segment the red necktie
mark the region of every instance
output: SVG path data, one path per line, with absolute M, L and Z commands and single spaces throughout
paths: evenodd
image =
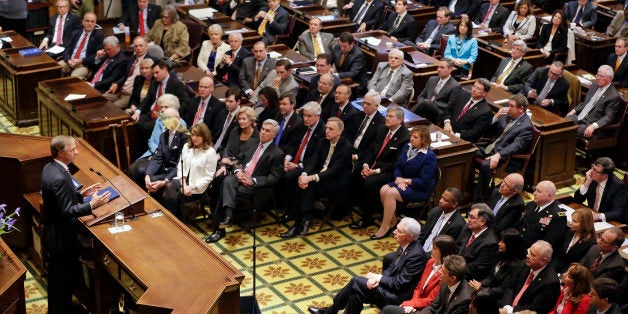
M 532 271 L 531 271 L 524 284 L 512 303 L 512 308 L 516 307 L 519 301 L 523 294 L 532 282 L 534 278 L 534 275 Z
M 337 117 L 340 118 L 341 117 L 342 109 L 340 109 L 340 106 L 337 112 Z
M 392 132 L 389 131 L 386 137 L 383 142 L 382 146 L 380 148 L 376 157 L 371 166 L 371 169 L 374 169 L 376 164 L 377 160 L 390 140 L 392 135 Z
M 139 59 L 137 56 L 134 62 L 131 67 L 127 76 L 127 78 L 131 77 L 133 75 L 134 71 L 135 68 L 138 63 Z
M 228 70 L 223 77 L 223 79 L 222 77 L 223 82 L 227 82 L 229 78 Z M 231 57 L 232 63 L 235 59 L 235 51 L 232 51 L 232 53 Z
M 245 169 L 245 173 L 249 174 L 251 177 L 255 169 L 257 163 L 261 155 L 261 154 L 263 147 L 263 143 L 260 143 L 255 153 Z
M 602 258 L 602 253 L 600 253 L 600 255 L 595 259 L 590 268 L 590 269 L 592 272 L 596 270 L 598 268 Z
M 472 235 L 467 243 L 465 247 L 465 249 L 469 247 L 475 240 L 476 236 L 475 238 L 475 235 Z
M 75 55 L 74 53 L 73 59 L 79 59 L 80 57 L 80 55 L 85 46 L 87 38 L 90 35 L 87 33 L 83 33 L 83 37 L 77 49 Z
M 466 106 L 465 104 L 465 106 L 459 115 L 458 115 L 456 120 L 459 120 L 470 108 L 473 103 L 473 99 L 472 98 Z
M 55 44 L 58 45 L 62 45 L 62 41 L 63 23 L 64 19 L 62 16 L 58 16 L 59 23 L 56 31 L 56 37 Z
M 301 157 L 306 146 L 309 140 L 311 132 L 311 128 L 308 128 L 308 129 L 300 145 L 294 158 L 294 163 L 298 165 L 301 160 Z
M 493 9 L 493 6 L 491 5 L 490 4 L 489 8 L 486 13 L 484 17 L 483 18 L 482 24 L 483 22 L 484 24 L 488 22 L 488 19 Z
M 156 97 L 154 105 L 152 109 L 151 116 L 155 120 L 158 116 L 159 109 L 157 100 L 162 96 L 163 92 L 162 87 L 163 89 L 163 83 L 160 83 L 158 90 L 157 97 Z
M 100 81 L 103 72 L 106 68 L 110 62 L 111 60 L 109 57 L 103 64 L 95 75 L 91 82 L 93 84 Z
M 201 101 L 201 102 L 195 116 L 193 123 L 193 125 L 197 124 L 199 120 L 200 119 L 202 114 L 205 109 L 206 104 L 205 101 Z
M 144 36 L 145 34 L 145 25 L 144 27 L 145 22 L 144 21 L 143 10 L 140 9 L 139 14 L 139 24 L 140 36 Z

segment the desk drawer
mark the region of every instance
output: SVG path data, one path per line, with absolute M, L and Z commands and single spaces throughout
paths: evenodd
M 117 262 L 109 255 L 103 251 L 99 250 L 97 250 L 98 254 L 97 255 L 97 259 L 108 273 L 114 278 L 118 281 L 120 279 L 119 274 L 119 266 Z
M 120 281 L 125 290 L 133 297 L 135 302 L 141 297 L 145 291 L 145 289 L 140 283 L 127 273 L 125 269 L 120 269 Z

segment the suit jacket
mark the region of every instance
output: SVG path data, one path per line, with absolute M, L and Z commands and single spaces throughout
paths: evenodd
M 275 90 L 280 98 L 283 95 L 288 94 L 297 95 L 299 89 L 299 85 L 291 74 L 285 81 L 281 81 L 278 89 Z M 258 86 L 254 91 L 250 98 L 250 102 L 257 103 L 258 101 L 258 96 L 261 89 L 268 86 L 273 87 L 274 81 L 277 77 L 277 71 L 272 69 L 264 79 Z
M 548 313 L 553 309 L 560 292 L 560 283 L 556 272 L 548 265 L 539 272 L 539 273 L 532 281 L 519 300 L 518 305 L 513 308 L 514 312 L 525 310 L 530 310 L 539 313 Z M 509 287 L 505 287 L 501 304 L 511 305 L 517 295 L 521 289 L 530 273 L 530 268 L 526 266 L 522 267 L 515 285 Z
M 472 21 L 475 20 L 483 0 L 468 0 L 466 1 L 457 1 L 451 16 L 452 19 L 458 18 L 463 14 L 467 14 Z M 449 6 L 452 1 L 447 1 L 445 6 Z
M 45 217 L 46 243 L 49 249 L 57 251 L 75 251 L 79 248 L 76 236 L 80 227 L 77 217 L 91 214 L 91 207 L 89 203 L 83 203 L 83 198 L 80 192 L 80 188 L 75 187 L 71 174 L 55 161 L 51 161 L 44 168 L 42 172 L 41 183 L 41 191 L 44 205 L 46 209 L 44 212 Z
M 619 68 L 614 72 L 613 82 L 619 87 L 628 87 L 628 61 L 624 56 L 624 60 L 620 64 Z M 618 58 L 617 54 L 613 53 L 610 54 L 606 63 L 608 65 L 615 69 L 615 65 Z
M 605 277 L 620 281 L 619 278 L 623 278 L 626 272 L 624 266 L 625 262 L 617 250 L 616 250 L 601 261 L 596 269 L 592 271 L 593 277 L 598 278 Z M 595 245 L 591 246 L 586 254 L 579 263 L 590 269 L 594 262 L 601 253 L 596 243 Z
M 123 24 L 129 27 L 131 31 L 139 33 L 139 9 L 136 3 L 134 3 L 125 11 L 123 13 L 118 22 L 119 24 Z M 148 27 L 149 28 L 144 31 L 148 32 L 153 26 L 156 20 L 161 19 L 161 6 L 149 3 L 147 9 L 147 16 L 145 17 Z
M 526 40 L 531 38 L 535 35 L 536 27 L 536 19 L 534 15 L 528 15 L 524 20 L 519 23 L 518 27 L 514 26 L 518 15 L 517 11 L 512 11 L 509 16 L 503 27 L 503 33 L 505 36 L 513 34 L 517 35 L 521 40 Z
M 369 90 L 374 90 L 381 93 L 388 84 L 388 88 L 386 94 L 381 96 L 388 98 L 392 102 L 403 106 L 409 102 L 412 93 L 414 89 L 413 73 L 403 64 L 396 70 L 393 77 L 389 77 L 391 70 L 390 66 L 388 62 L 380 62 L 378 65 L 376 70 L 369 82 L 367 86 Z
M 586 28 L 592 28 L 596 25 L 597 19 L 597 14 L 596 9 L 598 7 L 588 0 L 583 9 L 580 20 L 578 24 L 580 24 Z M 577 11 L 579 6 L 577 1 L 572 1 L 567 3 L 566 8 L 566 17 L 569 21 L 573 22 L 576 17 Z
M 318 97 L 319 99 L 320 94 L 318 90 L 318 83 L 320 79 L 320 75 L 316 74 L 311 77 L 309 85 L 309 89 L 307 92 L 307 96 L 306 101 L 302 101 L 301 99 L 297 99 L 297 106 L 302 107 L 306 102 L 313 101 L 318 102 Z M 330 94 L 333 100 L 333 92 L 340 83 L 340 79 L 334 75 L 334 88 Z M 321 104 L 323 112 L 326 108 Z
M 604 213 L 607 221 L 616 221 L 624 223 L 628 223 L 628 210 L 626 210 L 627 202 L 627 191 L 623 182 L 612 173 L 608 178 L 604 189 L 598 210 L 599 213 Z M 592 208 L 595 203 L 597 182 L 593 181 L 584 195 L 581 194 L 580 189 L 576 189 L 574 193 L 574 200 L 577 202 L 582 203 L 586 200 L 590 207 Z
M 134 81 L 138 76 L 142 76 L 140 75 L 138 70 L 138 75 L 134 76 L 129 75 L 131 68 L 134 64 L 136 62 L 137 58 L 136 54 L 134 54 L 130 57 L 125 59 L 122 68 L 123 68 L 122 72 L 123 74 L 117 81 L 118 88 L 118 92 L 122 90 L 124 84 L 128 78 L 132 78 Z M 156 62 L 156 59 L 147 52 L 143 59 L 151 59 Z M 139 61 L 136 65 L 138 69 L 140 66 Z M 142 80 L 142 84 L 143 82 L 145 80 Z M 138 103 L 139 105 L 139 100 Z
M 358 114 L 360 111 L 353 106 L 350 101 L 341 112 L 339 118 L 344 122 L 344 128 L 342 133 L 342 137 L 346 139 L 349 143 L 353 143 L 355 139 L 355 134 L 359 126 L 358 124 L 362 122 L 358 120 Z M 336 102 L 329 108 L 326 119 L 331 116 L 336 117 L 340 107 Z M 330 93 L 327 97 L 335 97 Z
M 519 93 L 523 88 L 525 82 L 534 69 L 528 62 L 521 58 L 517 63 L 508 76 L 502 83 L 506 86 L 508 91 L 512 93 Z M 495 82 L 498 78 L 505 70 L 512 58 L 502 59 L 499 66 L 497 70 L 491 79 L 491 82 Z
M 253 187 L 253 201 L 255 208 L 262 208 L 272 200 L 273 194 L 272 192 L 276 183 L 280 180 L 284 173 L 283 167 L 285 153 L 273 143 L 271 143 L 259 158 L 251 177 L 254 178 L 256 183 Z M 246 159 L 247 163 L 250 162 L 258 146 L 256 146 L 246 153 Z
M 214 95 L 210 95 L 206 105 L 205 113 L 202 118 L 202 122 L 208 126 L 209 130 L 213 130 L 216 125 L 215 121 L 217 118 L 219 112 L 225 108 L 225 104 L 216 97 Z M 193 126 L 194 119 L 198 110 L 202 97 L 198 96 L 193 99 L 189 102 L 189 107 L 184 118 L 184 120 L 189 127 Z
M 304 55 L 308 58 L 314 60 L 316 59 L 316 55 L 314 46 L 312 36 L 309 30 L 305 30 L 298 38 L 298 52 Z M 320 40 L 322 42 L 323 50 L 321 53 L 332 55 L 332 50 L 334 43 L 334 35 L 324 32 L 319 32 Z
M 459 314 L 468 313 L 468 310 L 474 290 L 473 289 L 466 280 L 462 279 L 453 294 L 449 297 L 449 286 L 445 284 L 441 286 L 438 296 L 434 300 L 431 304 L 420 312 L 422 314 Z M 445 301 L 449 298 L 449 302 Z
M 325 126 L 321 119 L 317 124 L 312 131 L 307 145 L 302 153 L 301 161 L 308 160 L 313 155 L 317 145 L 318 141 L 326 135 L 324 130 Z M 305 125 L 301 124 L 295 132 L 295 136 L 291 137 L 291 142 L 286 148 L 285 153 L 293 158 L 289 160 L 293 161 L 295 156 L 302 141 L 308 129 Z
M 349 181 L 352 167 L 351 158 L 351 147 L 348 141 L 342 138 L 337 142 L 326 171 L 321 171 L 323 167 L 328 154 L 331 143 L 325 137 L 319 141 L 315 150 L 312 156 L 304 162 L 304 172 L 308 174 L 317 174 L 319 178 L 319 184 L 323 184 L 329 189 L 346 185 Z
M 361 23 L 366 23 L 366 30 L 370 30 L 375 29 L 379 27 L 383 20 L 385 9 L 384 5 L 381 1 L 377 1 L 373 0 L 368 8 L 364 14 Z M 362 6 L 365 2 L 365 0 L 356 0 L 350 10 L 349 14 L 350 20 L 354 21 L 358 14 Z
M 399 304 L 403 301 L 408 299 L 412 296 L 414 287 L 416 287 L 419 280 L 418 274 L 424 270 L 426 263 L 428 259 L 427 255 L 417 241 L 411 241 L 403 252 L 400 246 L 396 252 L 388 253 L 384 258 L 384 260 L 388 259 L 394 261 L 382 271 L 382 277 L 377 288 L 379 292 L 383 295 L 386 304 Z
M 151 181 L 158 181 L 166 179 L 171 180 L 177 175 L 177 166 L 183 147 L 188 142 L 188 137 L 185 133 L 176 132 L 171 144 L 168 144 L 170 130 L 165 130 L 160 137 L 159 145 L 151 159 L 146 169 L 146 175 L 150 175 Z
M 278 6 L 274 13 L 274 17 L 272 22 L 267 23 L 263 34 L 262 39 L 266 45 L 272 44 L 275 40 L 275 35 L 283 35 L 287 33 L 290 20 L 288 11 L 281 6 Z M 260 10 L 267 12 L 270 10 L 269 7 L 265 7 Z M 257 28 L 259 28 L 263 20 L 259 20 Z
M 526 241 L 529 247 L 538 240 L 544 240 L 550 243 L 553 247 L 557 247 L 563 242 L 563 237 L 567 230 L 567 221 L 565 213 L 558 207 L 558 203 L 555 201 L 551 203 L 538 213 L 537 210 L 537 205 L 534 201 L 530 201 L 525 206 L 520 220 L 517 226 L 522 236 Z
M 215 144 L 221 135 L 224 124 L 229 112 L 226 108 L 222 108 L 216 115 L 213 125 L 211 129 L 212 139 L 213 143 Z M 226 130 L 226 133 L 221 143 L 221 148 L 226 148 L 229 141 L 229 135 L 232 129 L 238 127 L 237 117 L 233 117 L 231 121 Z M 235 111 L 233 114 L 235 115 Z
M 375 139 L 379 131 L 384 125 L 385 121 L 385 117 L 380 113 L 376 112 L 370 122 L 365 128 L 362 138 L 357 148 L 353 147 L 353 154 L 358 154 L 357 164 L 361 165 L 367 153 L 374 144 Z M 360 111 L 356 118 L 356 122 L 359 123 L 358 127 L 358 131 L 366 115 L 364 112 Z M 356 139 L 358 135 L 356 131 Z
M 238 51 L 233 61 L 229 66 L 225 63 L 220 62 L 216 68 L 217 75 L 214 78 L 231 87 L 239 87 L 239 76 L 241 69 L 242 64 L 244 59 L 253 55 L 247 48 L 241 47 Z M 225 55 L 232 56 L 234 51 L 230 50 L 226 52 L 225 51 Z M 227 74 L 227 80 L 222 79 Z
M 569 83 L 563 76 L 556 81 L 547 95 L 546 99 L 552 99 L 553 103 L 544 108 L 560 115 L 565 115 L 569 110 L 568 96 L 569 87 Z M 536 90 L 537 94 L 540 94 L 548 80 L 549 68 L 547 67 L 539 67 L 529 76 L 525 83 L 522 93 L 527 97 L 529 90 Z M 535 103 L 539 104 L 544 99 L 537 99 Z
M 394 12 L 390 14 L 386 20 L 379 29 L 388 32 L 389 36 L 397 38 L 398 42 L 411 41 L 417 37 L 418 33 L 418 25 L 413 17 L 408 13 L 406 13 L 399 23 L 398 27 L 394 27 L 396 20 L 398 16 L 398 13 Z
M 464 257 L 468 267 L 467 277 L 468 281 L 472 279 L 480 281 L 486 278 L 494 268 L 495 264 L 498 260 L 498 239 L 490 228 L 488 228 L 481 233 L 472 243 L 467 246 L 467 244 L 473 233 L 468 227 L 462 229 L 462 231 L 457 240 L 457 245 L 459 249 L 458 255 Z
M 568 30 L 559 27 L 554 36 L 552 40 L 550 55 L 549 59 L 553 59 L 556 53 L 560 52 L 564 52 L 568 50 L 567 45 L 568 34 Z M 552 27 L 547 25 L 540 26 L 540 30 L 538 39 L 537 44 L 538 49 L 544 48 L 548 42 L 550 37 Z
M 445 234 L 450 235 L 452 238 L 457 239 L 466 223 L 466 222 L 457 209 L 450 218 L 446 221 L 444 223 L 438 235 Z M 423 245 L 431 233 L 443 211 L 439 207 L 435 207 L 429 212 L 424 225 L 419 236 L 419 242 Z
M 510 12 L 509 10 L 500 4 L 498 4 L 495 8 L 489 21 L 488 26 L 492 32 L 498 32 L 502 31 L 507 19 L 508 19 Z M 487 12 L 490 7 L 490 3 L 483 3 L 475 20 L 475 23 L 479 25 L 482 23 Z
M 130 107 L 134 105 L 138 108 L 140 107 L 141 99 L 141 90 L 146 79 L 141 75 L 137 75 L 134 79 L 133 85 L 133 89 L 129 100 L 128 107 Z
M 205 72 L 208 68 L 208 63 L 211 52 L 213 48 L 210 40 L 203 40 L 197 59 L 197 64 L 198 68 Z M 221 42 L 221 45 L 217 47 L 215 59 L 214 63 L 214 67 L 210 70 L 215 76 L 217 73 L 217 69 L 227 51 L 230 51 L 230 47 L 226 42 Z
M 586 240 L 580 239 L 569 249 L 569 245 L 573 238 L 574 232 L 570 230 L 565 235 L 563 241 L 560 246 L 554 249 L 554 251 L 551 266 L 559 273 L 565 272 L 569 267 L 571 263 L 579 263 L 592 246 L 596 244 L 596 238 L 592 237 Z
M 607 34 L 614 37 L 621 37 L 627 35 L 628 35 L 628 30 L 626 25 L 624 25 L 625 18 L 623 10 L 618 10 L 616 13 L 615 17 L 613 18 L 606 31 Z
M 458 117 L 471 99 L 471 95 L 466 92 L 461 92 L 455 99 L 448 110 L 444 113 L 444 119 L 450 119 L 452 128 L 455 132 L 460 133 L 461 138 L 472 143 L 476 143 L 489 127 L 493 116 L 491 109 L 485 99 L 483 99 L 476 103 L 463 115 L 458 120 Z
M 601 127 L 611 123 L 614 121 L 619 109 L 619 105 L 622 101 L 621 96 L 613 85 L 610 85 L 598 100 L 589 113 L 581 120 L 577 121 L 577 117 L 581 111 L 585 108 L 586 104 L 590 101 L 599 87 L 597 83 L 593 83 L 590 88 L 584 100 L 572 109 L 576 112 L 573 116 L 566 116 L 579 125 L 587 126 L 595 122 Z M 579 129 L 579 135 L 583 134 Z
M 111 60 L 107 66 L 103 71 L 101 76 L 101 80 L 95 83 L 93 87 L 100 92 L 104 94 L 110 88 L 113 83 L 118 83 L 123 77 L 126 78 L 128 72 L 124 70 L 126 70 L 126 61 L 127 59 L 123 52 L 120 50 Z M 100 62 L 92 67 L 92 73 L 87 81 L 91 81 L 95 76 L 99 70 L 102 65 L 106 62 L 109 57 L 105 54 L 104 58 L 100 59 Z
M 428 281 L 428 275 L 432 272 L 436 259 L 430 257 L 422 273 L 420 281 L 416 286 L 413 293 L 412 298 L 401 303 L 401 306 L 411 306 L 417 309 L 422 309 L 430 305 L 439 294 L 442 283 L 440 277 L 442 273 L 442 268 L 439 268 Z
M 386 127 L 380 128 L 374 142 L 371 146 L 364 159 L 364 163 L 368 164 L 372 169 L 380 169 L 381 173 L 385 173 L 392 174 L 395 168 L 395 164 L 399 158 L 405 144 L 407 144 L 410 138 L 410 134 L 407 128 L 402 124 L 390 139 L 379 155 L 378 154 L 390 130 Z
M 63 33 L 62 40 L 63 44 L 62 46 L 66 47 L 70 42 L 74 31 L 82 29 L 81 19 L 77 16 L 71 13 L 67 13 L 65 17 L 63 25 Z M 48 47 L 53 47 L 56 37 L 56 23 L 59 16 L 57 13 L 50 18 L 50 24 L 47 32 L 44 38 L 48 38 Z
M 439 76 L 431 76 L 428 80 L 423 90 L 416 99 L 419 104 L 425 100 L 430 100 L 434 97 L 433 103 L 444 112 L 448 110 L 450 105 L 454 100 L 457 95 L 461 89 L 459 84 L 452 75 L 442 87 L 436 95 L 434 95 L 435 89 L 437 84 L 440 79 Z
M 185 85 L 175 77 L 171 75 L 167 80 L 167 82 L 163 94 L 169 93 L 174 95 L 178 98 L 180 103 L 180 107 L 179 111 L 181 116 L 184 116 L 188 113 L 186 112 L 189 101 L 187 91 Z M 161 83 L 153 79 L 150 84 L 149 89 L 146 96 L 140 103 L 139 109 L 141 110 L 141 114 L 150 116 L 153 104 L 156 100 L 158 89 Z M 150 117 L 145 117 L 146 120 Z
M 166 57 L 169 57 L 176 53 L 179 57 L 178 61 L 188 56 L 191 52 L 191 48 L 189 44 L 189 34 L 186 25 L 179 21 L 171 25 L 171 26 L 164 34 L 165 28 L 161 19 L 154 22 L 154 24 L 150 31 L 145 35 L 146 41 L 153 42 L 157 45 L 162 46 Z
M 428 51 L 428 54 L 432 55 L 432 53 L 440 48 L 440 41 L 441 35 L 450 35 L 456 33 L 456 28 L 450 21 L 441 27 L 436 34 L 430 44 L 430 51 Z M 437 21 L 434 19 L 428 21 L 422 32 L 419 35 L 413 43 L 421 43 L 426 41 L 430 36 L 434 30 L 438 25 Z
M 482 288 L 488 288 L 493 291 L 497 292 L 501 295 L 504 291 L 506 287 L 510 287 L 514 286 L 518 282 L 520 273 L 525 266 L 524 260 L 514 259 L 508 262 L 504 262 L 500 267 L 498 271 L 495 271 L 495 268 L 491 269 L 488 276 L 483 280 L 482 279 L 481 284 Z M 502 260 L 497 262 L 500 263 L 504 261 Z
M 293 144 L 291 143 L 295 143 L 294 139 L 297 132 L 302 125 L 303 127 L 303 121 L 302 117 L 293 111 L 292 115 L 289 120 L 284 123 L 284 127 L 278 146 L 285 152 L 290 149 L 287 147 Z M 275 120 L 281 123 L 283 116 L 280 114 L 276 114 Z M 300 140 L 298 144 L 297 143 L 296 150 L 300 144 Z M 299 140 L 303 139 L 301 137 Z
M 494 218 L 492 228 L 496 235 L 500 235 L 504 229 L 515 227 L 521 216 L 521 214 L 524 208 L 524 203 L 520 194 L 516 194 L 503 203 Z M 499 192 L 499 186 L 492 193 L 487 203 L 490 208 L 493 209 L 502 196 Z
M 617 305 L 618 304 L 612 303 L 611 307 L 606 310 L 605 314 L 621 314 L 623 313 L 619 310 L 619 306 Z M 598 312 L 598 310 L 595 306 L 591 305 L 586 313 L 587 314 L 597 314 Z
M 243 91 L 254 90 L 254 79 L 257 65 L 256 64 L 257 60 L 252 56 L 244 58 L 242 62 L 241 69 L 239 73 L 239 81 L 240 87 Z M 271 71 L 275 69 L 276 60 L 267 57 L 262 67 L 260 75 L 258 84 L 262 82 Z
M 98 30 L 93 30 L 90 35 L 84 46 L 85 52 L 85 58 L 82 59 L 82 65 L 88 68 L 90 68 L 94 65 L 97 51 L 103 48 L 103 43 L 104 37 L 102 33 Z M 67 61 L 73 58 L 74 49 L 80 45 L 79 40 L 83 32 L 83 28 L 81 28 L 72 32 L 70 41 L 63 53 L 63 60 Z
M 510 118 L 508 115 L 504 115 L 497 121 L 490 126 L 493 131 L 493 134 L 499 137 L 503 133 L 505 133 L 503 137 L 497 141 L 493 151 L 490 153 L 492 154 L 496 152 L 500 154 L 502 160 L 506 158 L 511 154 L 519 153 L 529 148 L 533 135 L 533 127 L 530 119 L 525 113 L 522 116 L 518 118 L 510 128 L 504 132 L 504 130 Z M 486 147 L 485 142 L 479 145 L 483 152 Z
M 333 64 L 335 65 L 338 75 L 341 80 L 345 78 L 351 78 L 354 82 L 359 84 L 362 86 L 367 86 L 367 70 L 365 64 L 364 54 L 360 50 L 355 43 L 353 48 L 346 56 L 342 65 L 339 65 L 342 53 L 339 45 L 334 46 L 332 53 Z

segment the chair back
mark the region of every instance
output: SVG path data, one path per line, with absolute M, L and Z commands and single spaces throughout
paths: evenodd
M 189 44 L 191 51 L 190 55 L 186 57 L 188 63 L 192 64 L 193 60 L 196 60 L 195 56 L 200 49 L 202 42 L 202 38 L 203 26 L 199 23 L 195 21 L 185 18 L 180 20 L 187 28 L 189 36 Z
M 564 70 L 563 75 L 570 85 L 568 93 L 568 101 L 569 111 L 574 107 L 580 102 L 581 94 L 581 84 L 577 76 L 570 72 L 571 71 Z
M 444 52 L 446 49 L 449 35 L 445 34 L 442 34 L 440 38 L 440 44 L 439 48 L 434 56 L 436 58 L 440 58 L 444 57 Z

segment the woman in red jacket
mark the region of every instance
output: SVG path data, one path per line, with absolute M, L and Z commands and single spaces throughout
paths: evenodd
M 577 263 L 572 263 L 565 274 L 564 272 L 562 279 L 564 286 L 561 292 L 554 310 L 549 314 L 586 314 L 590 305 L 590 298 L 588 294 L 590 292 L 593 279 L 593 277 L 589 269 Z

